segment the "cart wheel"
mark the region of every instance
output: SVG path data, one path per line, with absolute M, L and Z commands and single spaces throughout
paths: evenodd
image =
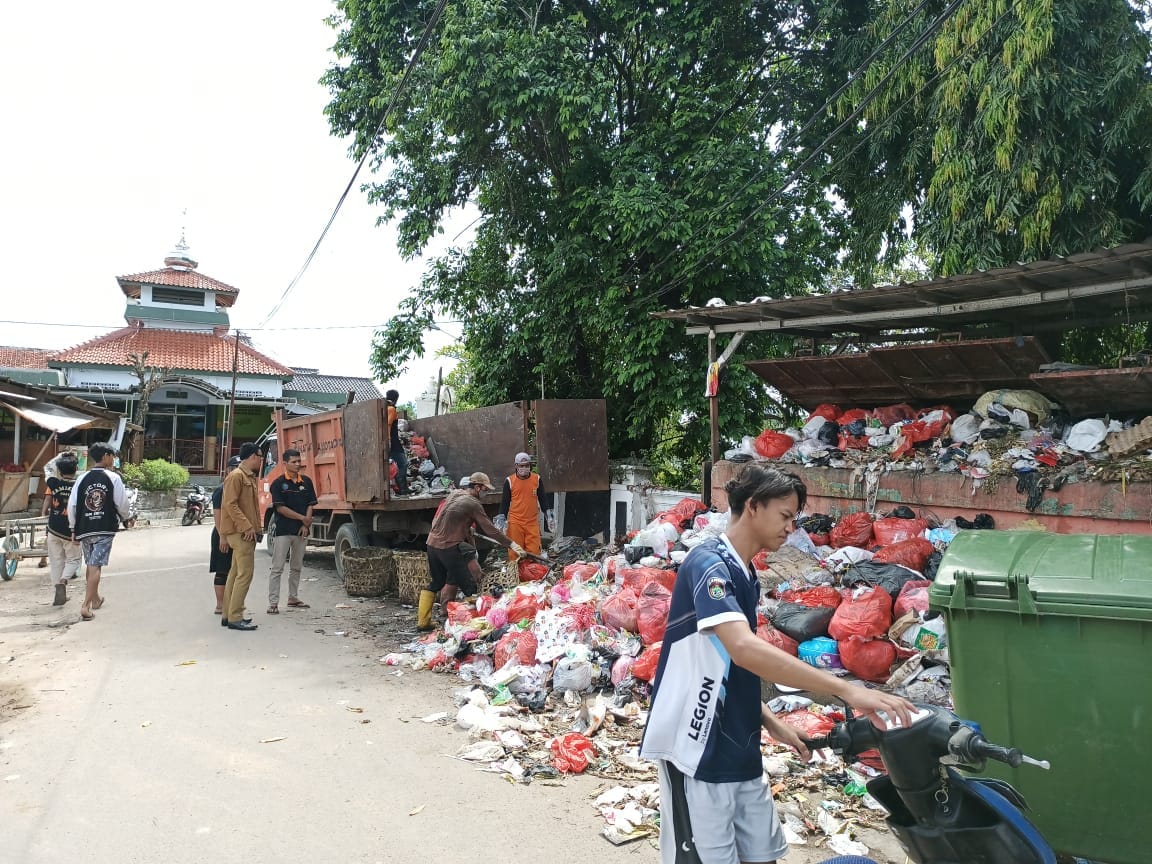
M 9 581 L 15 577 L 19 562 L 19 555 L 20 543 L 18 537 L 9 535 L 3 540 L 4 562 L 4 566 L 3 570 L 0 574 L 4 581 Z

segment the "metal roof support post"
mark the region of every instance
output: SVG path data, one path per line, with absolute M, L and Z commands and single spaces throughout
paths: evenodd
M 719 371 L 717 367 L 716 346 L 716 329 L 710 329 L 708 335 L 708 350 L 709 376 L 716 375 L 718 380 L 709 383 L 708 397 L 710 424 L 710 460 L 713 464 L 719 461 L 719 430 L 718 407 Z

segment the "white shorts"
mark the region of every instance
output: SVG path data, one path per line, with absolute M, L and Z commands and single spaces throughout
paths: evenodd
M 700 864 L 739 864 L 743 862 L 771 862 L 780 859 L 787 851 L 788 845 L 775 809 L 767 776 L 751 781 L 724 783 L 710 783 L 683 776 L 684 790 L 691 822 L 691 836 Z M 680 772 L 670 774 L 667 763 L 660 761 L 659 766 L 661 827 L 660 844 L 662 864 L 677 864 L 676 829 L 673 817 L 672 784 Z

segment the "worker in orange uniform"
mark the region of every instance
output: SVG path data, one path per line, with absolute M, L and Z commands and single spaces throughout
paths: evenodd
M 539 513 L 545 513 L 549 532 L 555 533 L 555 510 L 548 509 L 546 495 L 540 476 L 531 470 L 531 458 L 528 453 L 522 452 L 515 456 L 515 473 L 504 480 L 499 514 L 493 523 L 530 554 L 541 555 L 541 536 L 539 524 Z

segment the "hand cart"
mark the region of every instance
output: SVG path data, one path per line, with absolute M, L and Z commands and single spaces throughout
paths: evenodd
M 47 556 L 46 540 L 47 530 L 47 517 L 11 519 L 4 521 L 3 558 L 3 569 L 0 574 L 4 581 L 10 581 L 15 576 L 20 560 L 24 558 L 43 558 Z

